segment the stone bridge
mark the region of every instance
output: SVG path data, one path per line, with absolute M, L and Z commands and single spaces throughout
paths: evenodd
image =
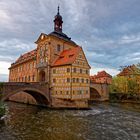
M 20 83 L 9 82 L 7 83 L 3 83 L 5 84 L 1 85 L 1 90 L 3 95 L 1 99 L 2 101 L 6 101 L 7 100 L 12 96 L 19 93 L 23 92 L 32 96 L 35 100 L 38 105 L 46 106 L 50 106 L 51 104 L 51 100 L 49 92 L 48 84 L 44 83 L 35 82 L 33 83 L 22 83 L 24 82 Z
M 1 92 L 4 95 L 1 98 L 2 101 L 5 101 L 11 99 L 12 96 L 16 94 L 21 93 L 28 94 L 33 97 L 37 105 L 46 106 L 51 107 L 53 105 L 53 101 L 49 91 L 49 85 L 46 83 L 37 82 L 31 83 L 20 83 L 8 82 L 1 85 L 0 84 Z M 95 100 L 104 101 L 109 99 L 109 85 L 107 84 L 103 84 L 91 83 L 90 86 L 90 100 Z M 58 106 L 58 105 L 59 104 L 55 105 Z
M 92 83 L 91 81 L 90 86 L 90 100 L 94 100 L 103 101 L 109 100 L 109 85 L 105 83 Z

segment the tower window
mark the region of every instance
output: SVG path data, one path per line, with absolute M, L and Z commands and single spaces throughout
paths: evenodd
M 87 75 L 89 73 L 87 69 L 86 72 Z
M 48 58 L 46 56 L 45 61 L 48 62 Z
M 24 82 L 24 77 L 22 77 L 22 82 Z
M 58 53 L 61 49 L 60 45 L 58 43 L 57 48 Z
M 25 82 L 27 82 L 27 77 L 25 75 Z
M 33 74 L 32 79 L 33 82 L 35 80 L 35 76 Z
M 30 81 L 30 75 L 28 78 L 28 81 Z

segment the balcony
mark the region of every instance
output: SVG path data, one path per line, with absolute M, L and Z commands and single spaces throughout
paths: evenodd
M 38 63 L 36 66 L 36 68 L 42 68 L 47 67 L 48 63 L 47 65 L 47 62 L 41 62 L 43 63 Z

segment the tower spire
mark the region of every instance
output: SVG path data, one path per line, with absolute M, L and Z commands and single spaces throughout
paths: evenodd
M 63 20 L 62 22 L 62 17 L 59 12 L 59 4 L 57 10 L 58 10 L 57 13 L 56 17 L 55 15 L 54 24 L 54 31 L 61 32 L 62 32 L 62 26 Z
M 58 6 L 58 10 L 57 14 L 59 15 L 59 4 Z

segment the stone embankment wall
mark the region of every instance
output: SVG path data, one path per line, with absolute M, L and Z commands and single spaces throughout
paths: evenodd
M 140 94 L 125 93 L 124 93 L 110 93 L 109 96 L 109 100 L 112 102 L 129 102 L 136 103 L 140 103 Z

